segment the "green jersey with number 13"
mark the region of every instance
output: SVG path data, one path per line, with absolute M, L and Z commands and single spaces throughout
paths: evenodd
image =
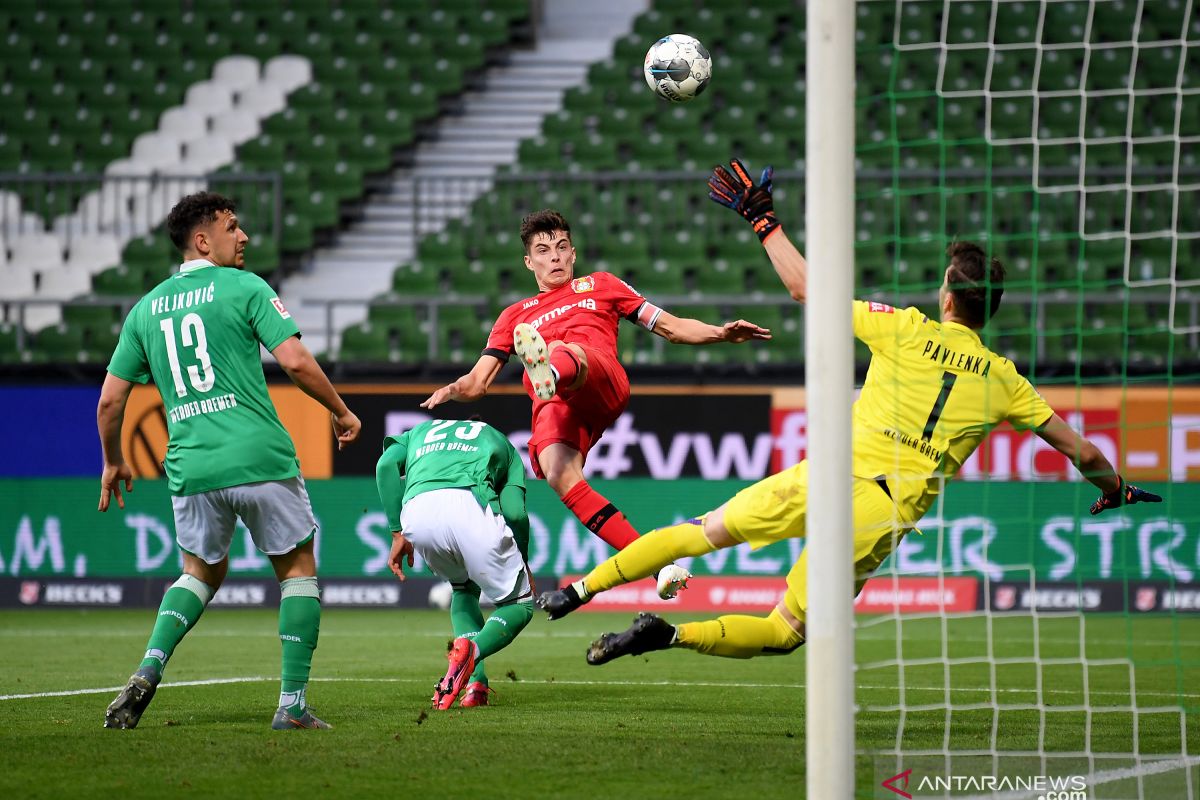
M 169 438 L 165 467 L 171 494 L 186 495 L 249 483 L 290 478 L 300 473 L 293 442 L 280 421 L 268 393 L 261 362 L 260 344 L 271 350 L 300 331 L 270 286 L 255 274 L 213 265 L 204 259 L 183 263 L 178 273 L 159 284 L 134 306 L 126 319 L 107 372 L 136 384 L 154 380 L 165 406 Z

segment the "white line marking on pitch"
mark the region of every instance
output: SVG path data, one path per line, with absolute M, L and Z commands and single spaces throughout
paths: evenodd
M 588 681 L 536 679 L 521 682 L 532 684 L 546 684 L 612 686 L 671 686 L 694 687 L 750 688 L 797 689 L 804 688 L 799 684 L 696 682 L 660 681 Z M 20 694 L 0 695 L 0 701 L 101 694 L 120 691 L 124 686 L 112 686 L 84 689 Z M 255 676 L 171 682 L 160 684 L 159 689 L 181 687 L 279 681 L 274 677 Z M 315 677 L 311 682 L 350 683 L 427 683 L 428 678 L 367 678 Z
M 739 682 L 672 681 L 564 680 L 539 678 L 520 681 L 529 684 L 554 684 L 580 686 L 670 686 L 701 688 L 778 689 L 803 689 L 804 684 Z M 122 686 L 18 694 L 0 695 L 0 701 L 101 694 L 120 691 Z M 254 676 L 169 682 L 159 685 L 160 689 L 167 688 L 278 681 L 275 677 Z M 426 683 L 428 678 L 348 677 L 314 677 L 312 682 L 349 683 Z M 1200 695 L 1159 692 L 1138 692 L 1139 697 L 1196 698 Z M 1033 693 L 1034 689 L 997 687 L 995 691 L 1002 694 Z M 859 685 L 859 689 L 870 691 L 896 689 L 895 685 Z M 944 692 L 944 687 L 924 687 L 906 686 L 907 691 Z M 1072 690 L 1055 690 L 1042 688 L 1045 695 L 1053 694 L 1074 695 L 1080 693 Z M 1123 697 L 1128 697 L 1128 692 L 1110 692 L 1093 690 L 1090 694 Z M 990 692 L 987 687 L 963 687 L 952 691 Z
M 119 686 L 22 694 L 0 695 L 0 701 L 54 697 L 100 694 L 119 691 L 125 687 Z M 278 678 L 256 677 L 238 677 L 236 678 L 226 678 L 171 682 L 161 684 L 159 688 L 165 688 L 227 684 L 268 681 L 276 681 Z

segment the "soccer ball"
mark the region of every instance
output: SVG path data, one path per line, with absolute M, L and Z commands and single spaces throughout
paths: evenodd
M 453 593 L 453 586 L 448 582 L 441 582 L 431 586 L 428 596 L 428 603 L 431 607 L 444 610 L 449 609 Z
M 657 40 L 647 52 L 644 64 L 644 73 L 647 83 L 658 95 L 671 102 L 685 102 L 691 100 L 706 89 L 711 77 L 711 56 L 701 42 L 689 35 L 674 33 Z

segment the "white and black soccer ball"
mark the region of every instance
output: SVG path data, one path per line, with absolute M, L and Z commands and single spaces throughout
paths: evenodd
M 658 95 L 671 102 L 685 102 L 691 100 L 704 91 L 711 79 L 712 61 L 709 52 L 698 39 L 685 34 L 674 33 L 657 40 L 648 50 L 644 64 L 644 73 L 647 83 Z
M 444 610 L 450 608 L 453 592 L 452 584 L 444 581 L 430 586 L 428 597 L 428 603 L 430 607 Z

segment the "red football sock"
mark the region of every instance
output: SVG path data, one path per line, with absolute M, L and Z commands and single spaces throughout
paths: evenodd
M 556 388 L 558 392 L 567 389 L 577 379 L 580 367 L 578 357 L 566 346 L 555 347 L 550 356 L 550 364 L 558 374 L 558 378 L 556 382 Z
M 608 500 L 590 487 L 586 481 L 581 480 L 570 489 L 562 498 L 563 503 L 587 528 L 615 549 L 621 550 L 640 536 L 620 511 Z

